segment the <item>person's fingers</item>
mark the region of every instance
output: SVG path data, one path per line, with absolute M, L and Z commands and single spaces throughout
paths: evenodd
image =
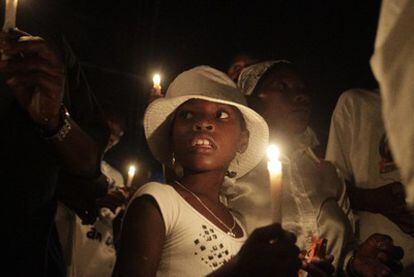
M 0 47 L 5 55 L 12 56 L 17 54 L 30 55 L 37 55 L 41 57 L 46 60 L 50 61 L 51 64 L 59 64 L 60 60 L 58 56 L 54 50 L 42 39 L 38 37 L 30 37 L 24 36 L 19 38 L 19 41 L 5 41 Z
M 43 59 L 36 56 L 28 57 L 22 59 L 18 59 L 0 60 L 0 71 L 11 75 L 20 73 L 33 72 L 35 71 L 44 73 L 53 76 L 57 77 L 61 77 L 64 75 L 64 71 L 63 67 L 57 67 L 52 65 Z
M 39 91 L 45 96 L 54 100 L 58 101 L 61 97 L 63 86 L 63 79 L 57 77 L 53 77 L 49 75 L 42 73 L 33 73 L 29 74 L 22 74 L 16 75 L 10 78 L 5 83 L 10 86 L 21 86 L 34 87 L 38 87 Z
M 270 240 L 275 240 L 274 243 L 278 242 L 277 241 L 281 236 L 284 231 L 283 230 L 280 224 L 276 223 L 271 225 L 255 229 L 250 237 L 251 239 L 259 241 L 263 241 L 271 243 L 273 242 Z
M 309 265 L 311 265 L 318 268 L 329 275 L 333 273 L 335 270 L 334 266 L 332 264 L 334 257 L 331 255 L 330 255 L 323 258 L 318 257 L 314 257 L 309 261 L 306 263 Z
M 351 266 L 353 267 L 354 271 L 359 273 L 359 275 L 364 276 L 374 276 L 383 277 L 392 276 L 392 271 L 389 267 L 377 260 L 373 259 L 355 259 L 352 265 Z

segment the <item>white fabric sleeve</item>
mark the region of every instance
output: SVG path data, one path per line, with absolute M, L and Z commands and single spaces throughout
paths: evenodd
M 349 155 L 352 146 L 353 118 L 351 111 L 352 109 L 350 101 L 352 91 L 347 91 L 342 94 L 339 99 L 332 115 L 328 141 L 326 155 L 326 160 L 330 161 L 338 168 L 345 179 L 353 183 L 353 172 Z
M 382 109 L 385 128 L 389 139 L 390 145 L 394 158 L 400 169 L 403 180 L 406 187 L 407 201 L 414 209 L 414 126 L 413 122 L 414 102 L 414 28 L 413 20 L 414 16 L 414 5 L 412 0 L 383 0 L 381 10 L 374 51 L 374 54 L 371 59 L 371 67 L 380 85 L 380 89 L 383 105 Z
M 141 196 L 146 195 L 151 196 L 156 202 L 160 210 L 165 225 L 166 235 L 170 234 L 176 225 L 179 217 L 179 207 L 178 203 L 177 194 L 171 186 L 164 184 L 156 182 L 151 182 L 144 185 L 138 189 L 132 198 L 130 202 L 131 203 L 137 198 Z

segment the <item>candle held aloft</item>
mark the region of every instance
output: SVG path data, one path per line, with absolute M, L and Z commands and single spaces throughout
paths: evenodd
M 16 27 L 16 15 L 18 3 L 18 0 L 6 0 L 5 3 L 5 14 L 4 18 L 3 31 L 8 31 Z
M 127 188 L 131 187 L 132 182 L 136 172 L 136 167 L 133 165 L 131 165 L 128 170 L 128 177 L 126 185 Z
M 153 87 L 155 94 L 161 95 L 161 75 L 157 73 L 158 74 L 154 74 L 153 79 Z
M 270 183 L 271 199 L 272 217 L 274 223 L 282 223 L 282 164 L 279 159 L 280 155 L 280 151 L 277 145 L 269 145 L 267 150 L 268 162 L 267 167 L 268 165 L 269 179 Z
M 16 28 L 16 17 L 18 2 L 18 0 L 6 0 L 5 3 L 5 9 L 4 22 L 2 30 L 5 32 L 7 32 L 12 29 Z M 3 54 L 1 54 L 1 60 L 7 60 L 9 57 Z

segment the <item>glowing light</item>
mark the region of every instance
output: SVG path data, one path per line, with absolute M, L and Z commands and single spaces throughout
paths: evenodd
M 161 75 L 157 73 L 158 74 L 154 74 L 153 79 L 154 88 L 156 88 L 160 87 L 161 81 Z
M 137 169 L 135 165 L 130 165 L 128 171 L 128 178 L 127 180 L 126 187 L 130 187 L 134 178 Z

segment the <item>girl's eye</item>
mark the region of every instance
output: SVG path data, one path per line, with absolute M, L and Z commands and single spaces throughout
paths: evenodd
M 221 119 L 225 119 L 229 118 L 229 114 L 227 112 L 223 111 L 219 111 L 217 115 L 217 117 Z
M 189 119 L 193 118 L 193 114 L 190 112 L 186 111 L 182 111 L 180 114 L 180 117 L 184 119 Z

